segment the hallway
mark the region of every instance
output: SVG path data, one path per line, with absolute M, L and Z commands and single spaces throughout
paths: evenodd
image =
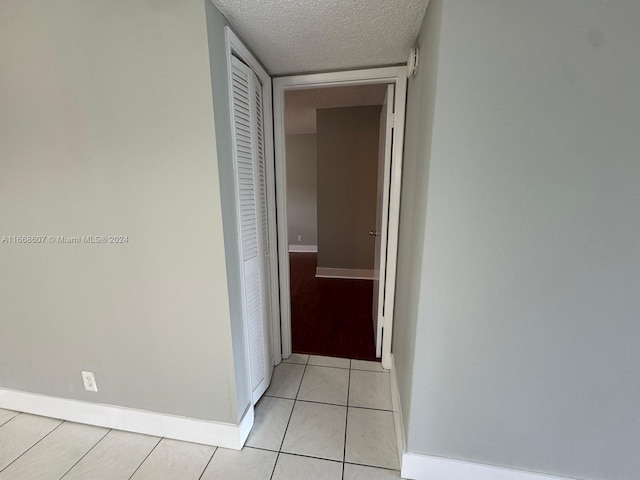
M 390 374 L 377 363 L 354 360 L 295 354 L 275 369 L 270 388 L 257 405 L 255 424 L 244 449 L 237 451 L 68 422 L 0 409 L 0 480 L 70 480 L 74 479 L 109 480 L 211 480 L 215 479 L 236 480 L 395 480 L 400 478 L 389 380 Z

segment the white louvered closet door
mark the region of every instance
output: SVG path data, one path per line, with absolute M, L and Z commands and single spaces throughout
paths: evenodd
M 238 222 L 242 268 L 242 290 L 245 327 L 247 338 L 252 398 L 254 405 L 266 390 L 270 381 L 268 311 L 268 285 L 267 230 L 265 177 L 261 85 L 251 68 L 233 56 L 232 61 L 232 75 L 234 156 L 239 214 Z
M 256 131 L 257 149 L 259 204 L 260 225 L 261 225 L 262 268 L 262 286 L 263 310 L 265 319 L 272 320 L 271 317 L 272 308 L 271 299 L 270 250 L 269 237 L 269 223 L 267 195 L 267 186 L 264 141 L 263 110 L 262 85 L 254 72 L 254 95 L 256 103 Z M 270 335 L 270 321 L 264 321 L 264 329 L 267 353 L 270 344 L 272 345 Z M 267 373 L 270 374 L 271 370 L 267 367 Z

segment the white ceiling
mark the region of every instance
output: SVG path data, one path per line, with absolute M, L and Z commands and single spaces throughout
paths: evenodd
M 320 108 L 343 107 L 374 105 L 382 105 L 387 89 L 387 85 L 368 85 L 364 86 L 335 87 L 300 90 L 293 90 L 285 92 L 285 134 L 307 134 L 316 132 L 316 109 Z
M 270 72 L 275 75 L 398 64 L 406 62 L 410 47 L 414 45 L 429 0 L 212 0 Z

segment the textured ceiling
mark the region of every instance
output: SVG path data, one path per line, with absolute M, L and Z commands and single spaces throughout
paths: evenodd
M 387 85 L 369 85 L 365 86 L 337 87 L 285 91 L 285 134 L 304 134 L 316 132 L 316 109 L 320 108 L 343 107 L 373 105 L 382 105 L 387 89 Z
M 415 41 L 429 0 L 212 0 L 248 45 L 260 59 L 270 73 L 275 75 L 377 66 L 404 63 Z

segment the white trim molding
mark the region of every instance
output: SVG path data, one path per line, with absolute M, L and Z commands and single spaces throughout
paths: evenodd
M 244 445 L 254 422 L 254 409 L 251 405 L 245 412 L 239 425 L 209 421 L 107 405 L 97 404 L 6 389 L 0 389 L 0 408 L 80 423 L 202 444 L 240 450 Z
M 485 480 L 569 480 L 568 478 L 524 471 L 446 458 L 409 453 L 405 453 L 402 458 L 402 464 L 401 477 L 412 480 L 458 480 L 462 479 Z
M 289 253 L 317 253 L 318 251 L 318 246 L 316 245 L 305 245 L 293 244 L 289 244 L 288 249 Z
M 367 269 L 352 269 L 334 268 L 316 267 L 316 278 L 336 278 L 347 279 L 370 280 L 374 280 L 374 271 Z

